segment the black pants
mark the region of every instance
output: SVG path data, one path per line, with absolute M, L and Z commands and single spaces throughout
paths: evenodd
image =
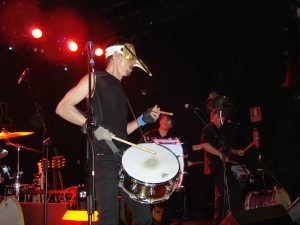
M 182 201 L 181 203 L 181 194 L 182 193 L 174 191 L 176 192 L 173 192 L 169 198 L 169 199 L 162 203 L 161 202 L 163 210 L 161 221 L 161 225 L 169 225 L 176 219 L 182 219 L 179 217 L 183 216 L 181 214 Z
M 222 219 L 226 216 L 229 209 L 228 207 L 226 207 L 227 202 L 224 201 L 225 194 L 226 188 L 225 190 L 223 168 L 221 168 L 218 170 L 213 171 L 213 175 L 215 186 L 215 201 L 214 220 L 214 224 L 217 225 L 221 223 Z M 227 173 L 227 178 L 229 197 L 230 206 L 230 210 L 233 211 L 238 210 L 242 210 L 244 202 L 243 197 L 243 192 L 238 182 L 231 171 L 229 166 L 226 167 Z
M 152 217 L 150 207 L 149 205 L 140 203 L 133 200 L 125 193 L 119 190 L 118 184 L 119 178 L 119 171 L 121 160 L 119 157 L 112 154 L 105 154 L 103 155 L 96 155 L 95 160 L 95 183 L 96 199 L 97 209 L 99 213 L 98 220 L 98 225 L 118 225 L 119 221 L 119 201 L 118 197 L 120 193 L 123 195 L 124 200 L 126 204 L 129 208 L 132 216 L 132 224 L 137 225 L 152 225 Z

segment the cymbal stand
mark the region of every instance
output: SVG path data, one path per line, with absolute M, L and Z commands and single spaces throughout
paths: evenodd
M 17 171 L 15 177 L 15 184 L 14 182 L 15 194 L 17 199 L 19 202 L 20 192 L 20 186 L 21 188 L 20 180 L 23 173 L 24 172 L 20 171 L 20 151 L 21 147 L 19 146 L 15 147 L 17 148 Z

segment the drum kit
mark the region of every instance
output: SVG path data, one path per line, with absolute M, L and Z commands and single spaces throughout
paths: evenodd
M 11 168 L 0 161 L 1 168 L 0 173 L 0 184 L 4 183 L 6 179 L 7 176 L 9 180 L 11 180 L 15 181 L 12 184 L 6 185 L 6 188 L 9 188 L 14 190 L 15 196 L 17 200 L 19 200 L 20 192 L 20 188 L 23 186 L 20 182 L 23 173 L 20 169 L 20 150 L 23 149 L 37 153 L 41 153 L 40 151 L 35 149 L 23 146 L 12 142 L 8 139 L 15 138 L 30 135 L 34 133 L 35 132 L 10 132 L 3 128 L 1 132 L 0 133 L 0 139 L 4 139 L 7 146 L 12 146 L 16 148 L 17 152 L 17 160 L 16 171 L 15 173 L 11 175 L 10 172 Z M 8 155 L 8 151 L 4 149 L 1 149 L 0 154 L 0 160 L 2 160 Z

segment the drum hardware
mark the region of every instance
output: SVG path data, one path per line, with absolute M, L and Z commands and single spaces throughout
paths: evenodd
M 15 188 L 15 194 L 18 201 L 19 201 L 20 193 L 20 189 L 22 186 L 21 182 L 20 184 L 21 177 L 23 173 L 24 172 L 20 171 L 20 152 L 21 148 L 24 148 L 31 151 L 37 152 L 41 153 L 37 150 L 25 147 L 21 145 L 10 142 L 8 139 L 5 139 L 5 143 L 8 145 L 12 145 L 12 146 L 16 147 L 17 151 L 17 172 L 13 175 L 13 179 L 15 179 L 15 180 L 14 184 L 10 185 L 11 186 L 14 188 Z M 22 135 L 28 135 L 34 132 L 25 132 L 27 133 Z M 17 137 L 19 137 L 18 136 L 14 136 Z M 20 134 L 18 134 L 19 135 L 20 137 Z M 2 132 L 3 134 L 3 131 Z
M 42 151 L 38 150 L 24 146 L 23 145 L 11 142 L 9 139 L 5 139 L 5 144 L 8 146 L 12 146 L 18 148 L 26 149 L 27 150 L 41 154 L 41 152 Z
M 4 149 L 0 148 L 0 159 L 4 158 L 8 155 L 8 151 Z
M 6 165 L 1 165 L 1 167 L 3 174 L 2 174 L 0 170 L 0 184 L 4 182 L 5 180 L 4 174 L 5 176 L 5 174 L 7 175 L 9 179 L 13 179 L 15 177 L 11 177 L 9 170 L 11 170 L 9 169 L 11 168 Z

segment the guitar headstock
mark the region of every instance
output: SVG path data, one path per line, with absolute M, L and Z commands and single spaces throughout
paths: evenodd
M 59 169 L 65 167 L 65 160 L 64 156 L 54 156 L 52 159 L 52 169 Z
M 200 144 L 196 145 L 192 145 L 192 149 L 193 151 L 200 150 L 202 149 Z

